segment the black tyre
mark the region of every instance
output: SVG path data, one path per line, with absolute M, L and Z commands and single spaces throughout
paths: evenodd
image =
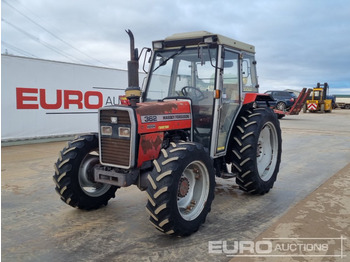
M 167 149 L 163 149 L 158 159 L 154 161 L 154 167 L 152 171 L 148 176 L 149 185 L 147 191 L 148 202 L 146 208 L 147 211 L 150 215 L 150 222 L 160 231 L 167 234 L 179 236 L 187 236 L 197 231 L 201 224 L 204 223 L 207 215 L 210 211 L 212 202 L 214 198 L 215 180 L 215 174 L 212 161 L 202 145 L 195 143 L 187 142 L 173 143 L 173 141 Z
M 55 191 L 59 194 L 62 201 L 73 207 L 86 210 L 96 209 L 107 204 L 110 198 L 115 197 L 116 186 L 94 182 L 93 175 L 93 167 L 99 164 L 98 149 L 98 141 L 97 134 L 91 134 L 87 135 L 81 136 L 68 143 L 68 146 L 61 151 L 58 159 L 54 166 L 55 168 L 55 172 L 53 179 L 56 185 Z
M 283 102 L 278 102 L 276 106 L 277 109 L 281 111 L 285 111 L 286 109 L 286 104 Z
M 307 111 L 307 105 L 305 103 L 303 106 L 303 113 L 306 113 Z
M 237 174 L 236 181 L 242 190 L 254 194 L 265 194 L 272 188 L 278 174 L 281 158 L 281 132 L 279 122 L 273 111 L 267 108 L 257 108 L 242 112 L 238 118 L 231 137 L 230 152 L 227 156 L 227 162 L 232 164 L 232 171 Z
M 320 108 L 320 112 L 323 113 L 325 113 L 325 104 L 321 104 Z

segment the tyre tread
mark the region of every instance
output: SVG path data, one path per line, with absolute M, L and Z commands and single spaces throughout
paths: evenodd
M 279 147 L 278 159 L 273 176 L 268 183 L 263 183 L 261 179 L 256 177 L 259 176 L 254 166 L 256 157 L 256 146 L 254 146 L 258 138 L 259 133 L 257 130 L 262 124 L 265 118 L 266 119 L 275 125 L 279 137 L 278 142 L 280 147 L 281 139 L 281 133 L 279 123 L 276 116 L 271 109 L 265 108 L 257 108 L 243 111 L 238 119 L 237 123 L 232 132 L 231 140 L 228 152 L 232 152 L 226 156 L 226 162 L 232 164 L 232 172 L 237 174 L 236 178 L 236 182 L 241 190 L 254 194 L 263 194 L 268 192 L 272 188 L 279 170 L 281 149 Z
M 145 209 L 150 216 L 150 221 L 153 226 L 160 231 L 169 235 L 186 236 L 198 230 L 199 226 L 205 221 L 206 214 L 203 220 L 194 227 L 196 228 L 180 228 L 172 214 L 174 210 L 174 200 L 170 197 L 175 187 L 174 184 L 174 176 L 179 168 L 179 162 L 186 158 L 186 154 L 195 155 L 201 150 L 203 155 L 204 150 L 203 146 L 199 144 L 190 142 L 178 142 L 180 143 L 171 142 L 168 148 L 160 150 L 164 153 L 159 155 L 158 159 L 153 161 L 154 165 L 153 171 L 150 174 L 148 179 L 149 183 L 146 193 L 148 201 Z M 214 197 L 214 194 L 210 194 L 211 199 L 206 200 L 210 205 Z M 155 187 L 152 185 L 154 181 Z
M 78 180 L 78 172 L 80 163 L 79 161 L 93 148 L 98 147 L 98 141 L 97 134 L 90 134 L 77 137 L 72 141 L 68 142 L 68 144 L 59 154 L 58 160 L 54 165 L 54 173 L 53 178 L 55 185 L 55 190 L 59 195 L 61 200 L 67 204 L 73 207 L 87 210 L 96 209 L 107 204 L 110 198 L 115 197 L 116 186 L 112 186 L 104 195 L 97 197 L 91 197 L 85 194 L 80 187 Z

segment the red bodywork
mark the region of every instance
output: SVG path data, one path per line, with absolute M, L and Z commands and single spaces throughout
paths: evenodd
M 137 167 L 141 167 L 142 164 L 146 161 L 157 159 L 159 155 L 164 137 L 164 132 L 158 132 L 154 133 L 144 134 L 140 136 L 140 140 L 138 154 L 138 160 Z
M 137 108 L 135 109 L 138 126 L 138 134 L 140 134 L 140 140 L 138 154 L 138 167 L 140 167 L 143 162 L 158 158 L 161 147 L 164 137 L 164 131 L 191 129 L 192 120 L 191 107 L 189 101 L 182 101 L 172 100 L 170 101 L 141 103 L 137 104 Z
M 164 131 L 180 129 L 187 129 L 191 128 L 191 109 L 189 101 L 180 101 L 172 100 L 174 101 L 157 102 L 141 103 L 137 105 L 136 113 L 137 117 L 138 129 L 138 133 L 140 134 L 157 132 L 158 131 Z
M 266 101 L 267 100 L 272 100 L 274 99 L 269 99 L 270 97 L 271 96 L 267 94 L 251 93 L 246 93 L 245 95 L 243 104 L 247 104 L 252 103 L 258 100 Z

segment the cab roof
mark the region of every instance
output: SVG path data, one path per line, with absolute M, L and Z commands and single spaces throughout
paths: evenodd
M 255 47 L 246 43 L 235 40 L 225 36 L 219 34 L 215 34 L 205 31 L 195 31 L 197 32 L 180 33 L 174 34 L 165 38 L 163 41 L 164 45 L 162 47 L 167 48 L 185 46 L 197 46 L 200 44 L 209 43 L 213 43 L 220 44 L 240 50 L 246 51 L 248 52 L 255 53 Z M 160 42 L 159 40 L 154 42 Z

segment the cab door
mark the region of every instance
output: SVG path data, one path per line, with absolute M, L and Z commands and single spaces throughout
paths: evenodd
M 221 98 L 216 100 L 216 107 L 217 111 L 214 114 L 215 139 L 213 139 L 212 147 L 213 157 L 225 155 L 233 124 L 241 108 L 245 93 L 258 92 L 257 86 L 256 67 L 255 69 L 256 62 L 253 54 L 226 49 L 220 51 L 225 53 L 220 56 L 224 58 L 220 70 L 219 79 L 218 77 L 217 87 L 221 92 Z M 216 123 L 215 119 L 219 119 Z
M 219 119 L 217 129 L 217 134 L 215 151 L 215 155 L 218 156 L 226 153 L 226 149 L 227 141 L 230 134 L 231 128 L 240 107 L 240 99 L 241 95 L 239 85 L 240 87 L 240 68 L 241 68 L 239 56 L 240 58 L 240 53 L 229 50 L 225 50 L 224 56 L 224 60 L 220 80 L 220 82 L 218 86 L 221 91 L 221 96 L 220 101 L 216 101 L 220 104 L 218 109 L 219 109 L 218 115 Z

